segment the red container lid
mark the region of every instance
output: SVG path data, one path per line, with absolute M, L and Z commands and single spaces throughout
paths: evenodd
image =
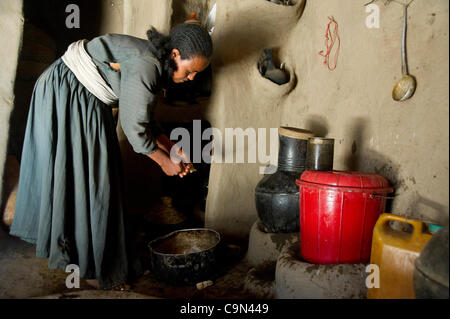
M 386 177 L 377 174 L 352 171 L 319 171 L 307 170 L 301 175 L 300 179 L 296 181 L 296 185 L 339 188 L 343 190 L 369 192 L 376 192 L 389 193 L 394 191 Z

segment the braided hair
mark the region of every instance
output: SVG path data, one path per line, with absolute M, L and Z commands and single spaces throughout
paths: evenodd
M 207 58 L 211 57 L 213 50 L 212 41 L 208 32 L 201 26 L 194 24 L 183 23 L 175 26 L 171 31 L 169 36 L 165 36 L 160 33 L 153 27 L 147 31 L 147 35 L 149 43 L 149 49 L 158 59 L 162 63 L 163 71 L 163 76 L 166 83 L 172 77 L 173 73 L 177 69 L 176 64 L 171 58 L 171 53 L 173 49 L 177 49 L 180 53 L 181 59 L 190 59 L 196 56 L 203 56 Z

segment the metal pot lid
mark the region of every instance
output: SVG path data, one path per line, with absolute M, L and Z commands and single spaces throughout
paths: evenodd
M 304 129 L 289 127 L 285 127 L 283 126 L 278 129 L 278 134 L 284 136 L 297 139 L 307 140 L 312 137 L 314 137 L 314 133 L 308 130 Z
M 168 256 L 185 256 L 210 250 L 216 247 L 221 241 L 221 236 L 217 231 L 207 228 L 194 228 L 190 229 L 185 229 L 177 230 L 163 236 L 156 238 L 149 242 L 148 247 L 153 254 Z M 180 244 L 186 247 L 179 247 Z M 184 238 L 185 234 L 189 237 Z M 176 238 L 181 236 L 180 240 Z
M 320 144 L 318 145 L 325 144 L 334 144 L 334 139 L 332 138 L 314 137 L 312 137 L 308 139 L 308 143 L 311 144 Z
M 382 192 L 392 192 L 393 190 L 388 180 L 384 177 L 378 174 L 353 171 L 341 171 L 337 170 L 331 171 L 319 171 L 307 170 L 301 175 L 300 180 L 297 180 L 297 185 L 303 185 L 308 186 L 319 185 L 323 186 L 344 188 L 358 190 L 374 190 Z

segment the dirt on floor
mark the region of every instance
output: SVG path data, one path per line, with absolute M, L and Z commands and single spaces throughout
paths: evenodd
M 132 291 L 140 294 L 149 295 L 162 298 L 179 298 L 202 299 L 244 299 L 255 298 L 244 290 L 244 283 L 247 272 L 251 267 L 244 262 L 239 262 L 232 266 L 210 286 L 200 290 L 195 287 L 197 286 L 172 286 L 160 281 L 150 272 L 133 284 Z
M 58 296 L 54 298 L 116 298 L 116 295 L 109 294 L 105 290 L 103 294 L 87 284 L 85 280 L 80 280 L 80 288 L 68 289 L 65 284 L 68 274 L 62 270 L 54 270 L 48 269 L 48 260 L 35 257 L 35 246 L 19 239 L 8 235 L 6 229 L 0 229 L 0 299 L 17 298 L 32 298 L 48 296 Z M 245 278 L 251 266 L 244 261 L 246 249 L 246 243 L 229 242 L 225 240 L 221 244 L 221 249 L 218 258 L 219 262 L 216 275 L 211 285 L 203 289 L 197 289 L 196 285 L 182 286 L 174 286 L 159 280 L 149 268 L 150 263 L 146 254 L 142 255 L 144 274 L 132 283 L 130 287 L 133 298 L 141 296 L 148 296 L 160 298 L 179 299 L 187 298 L 196 299 L 243 299 L 256 298 L 251 294 L 245 291 Z M 148 237 L 142 237 L 137 244 L 142 248 L 147 241 Z M 124 296 L 129 296 L 130 292 L 123 292 Z

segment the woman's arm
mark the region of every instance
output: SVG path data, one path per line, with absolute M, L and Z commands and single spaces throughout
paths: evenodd
M 173 162 L 170 157 L 170 151 L 174 143 L 164 134 L 160 134 L 157 139 L 153 134 L 150 125 L 153 121 L 153 108 L 156 103 L 157 98 L 155 93 L 157 89 L 158 75 L 158 71 L 156 65 L 148 61 L 136 58 L 120 62 L 121 78 L 121 91 L 119 103 L 119 115 L 123 130 L 135 152 L 144 154 L 156 162 L 168 176 L 178 175 L 181 177 L 185 176 L 189 171 L 190 167 L 182 162 Z
M 136 153 L 147 154 L 153 153 L 157 147 L 156 139 L 152 134 L 150 127 L 150 123 L 152 118 L 152 109 L 156 103 L 157 99 L 156 95 L 158 79 L 158 71 L 155 64 L 137 57 L 120 62 L 121 79 L 119 101 L 119 116 L 122 128 L 128 140 Z
M 171 140 L 163 133 L 158 136 L 157 136 L 156 140 L 158 147 L 165 151 L 166 153 L 170 154 L 170 151 L 173 145 L 175 145 L 175 143 Z
M 182 149 L 178 148 L 178 146 L 164 134 L 160 134 L 156 139 L 159 148 L 160 148 L 170 155 L 172 147 L 175 146 L 175 152 L 177 153 L 177 157 L 184 163 L 188 171 L 192 171 L 193 165 L 187 155 Z
M 171 161 L 169 153 L 166 152 L 163 147 L 160 148 L 157 141 L 150 128 L 150 124 L 152 120 L 152 111 L 157 99 L 156 94 L 158 78 L 158 71 L 156 65 L 148 61 L 135 57 L 120 63 L 121 79 L 121 90 L 119 100 L 119 116 L 123 130 L 128 140 L 132 146 L 135 152 L 146 155 L 157 163 L 166 174 L 170 176 L 177 175 L 181 177 L 185 175 L 185 168 L 182 162 L 176 163 Z

